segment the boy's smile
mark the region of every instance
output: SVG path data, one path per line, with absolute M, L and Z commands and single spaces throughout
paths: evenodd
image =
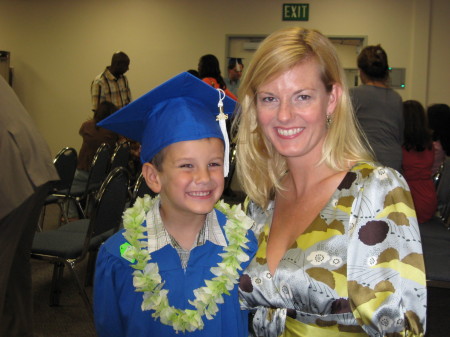
M 149 164 L 144 165 L 143 171 L 147 182 L 154 191 L 160 194 L 161 200 L 161 215 L 165 224 L 177 222 L 182 219 L 184 223 L 192 221 L 204 221 L 205 215 L 211 211 L 222 194 L 224 186 L 223 164 L 224 150 L 223 140 L 216 138 L 206 138 L 201 140 L 183 141 L 171 144 L 165 148 L 161 171 L 157 171 L 153 165 Z

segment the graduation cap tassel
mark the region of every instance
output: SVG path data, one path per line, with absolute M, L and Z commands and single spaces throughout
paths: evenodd
M 223 101 L 225 97 L 225 92 L 221 89 L 217 89 L 219 93 L 219 101 L 218 103 L 219 113 L 216 117 L 216 120 L 219 121 L 219 125 L 222 132 L 225 144 L 224 165 L 224 177 L 227 177 L 229 172 L 229 139 L 226 126 L 226 120 L 228 119 L 228 115 L 224 114 L 223 109 Z

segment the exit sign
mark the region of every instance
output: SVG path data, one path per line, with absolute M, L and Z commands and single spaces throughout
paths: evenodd
M 283 21 L 308 21 L 309 17 L 309 4 L 301 4 L 297 3 L 295 4 L 283 4 L 283 11 L 282 15 Z

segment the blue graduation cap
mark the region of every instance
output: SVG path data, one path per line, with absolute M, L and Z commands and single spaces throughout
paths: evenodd
M 225 143 L 225 177 L 228 172 L 228 136 L 226 132 L 225 121 L 226 117 L 223 113 L 218 117 L 220 109 L 226 114 L 233 113 L 236 102 L 221 91 L 214 88 L 191 74 L 184 72 L 165 82 L 100 122 L 97 125 L 110 130 L 141 143 L 141 159 L 143 163 L 148 162 L 159 152 L 170 144 L 183 141 L 214 137 L 222 139 Z M 215 118 L 222 119 L 221 123 Z

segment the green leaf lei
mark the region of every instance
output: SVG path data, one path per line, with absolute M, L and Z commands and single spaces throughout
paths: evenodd
M 242 262 L 248 261 L 249 257 L 243 250 L 248 248 L 246 234 L 254 222 L 243 212 L 240 205 L 231 206 L 220 200 L 214 207 L 226 215 L 227 221 L 224 227 L 224 231 L 229 245 L 224 248 L 224 253 L 219 254 L 223 260 L 210 270 L 216 276 L 210 280 L 205 280 L 206 286 L 194 289 L 195 299 L 189 302 L 196 310 L 187 309 L 183 310 L 170 306 L 168 299 L 168 289 L 162 289 L 164 283 L 159 272 L 158 264 L 149 262 L 152 258 L 148 251 L 146 229 L 142 224 L 146 218 L 146 214 L 158 200 L 158 197 L 152 199 L 147 195 L 142 198 L 138 198 L 133 207 L 126 210 L 123 216 L 123 220 L 125 231 L 123 235 L 130 245 L 124 255 L 125 258 L 137 261 L 131 265 L 135 270 L 133 274 L 133 284 L 137 292 L 144 292 L 142 310 L 154 310 L 152 317 L 160 319 L 161 323 L 172 326 L 175 331 L 190 332 L 203 329 L 204 324 L 202 319 L 203 315 L 208 319 L 212 319 L 218 310 L 217 304 L 224 302 L 222 295 L 230 292 L 238 282 L 240 266 Z

